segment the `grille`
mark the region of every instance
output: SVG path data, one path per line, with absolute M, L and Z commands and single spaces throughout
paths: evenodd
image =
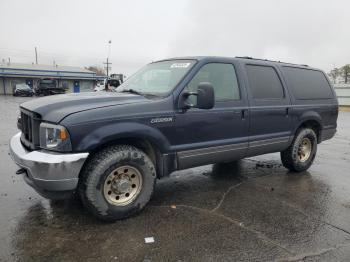
M 28 115 L 22 112 L 21 111 L 22 127 L 22 131 L 24 139 L 28 141 L 28 142 L 32 142 L 33 141 L 33 137 L 32 134 L 33 134 L 32 127 L 32 118 Z
M 20 124 L 22 133 L 21 138 L 22 143 L 28 148 L 30 149 L 34 149 L 38 147 L 39 147 L 39 130 L 40 120 L 39 118 L 35 116 L 35 113 L 27 111 L 26 111 L 22 109 L 21 112 L 21 117 Z

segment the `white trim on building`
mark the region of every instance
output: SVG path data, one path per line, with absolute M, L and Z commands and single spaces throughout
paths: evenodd
M 350 84 L 334 84 L 334 88 L 338 98 L 339 105 L 344 106 L 350 106 Z

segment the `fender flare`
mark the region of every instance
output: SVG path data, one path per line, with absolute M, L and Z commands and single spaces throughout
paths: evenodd
M 308 121 L 313 121 L 317 122 L 320 126 L 321 130 L 323 127 L 322 119 L 321 117 L 317 112 L 313 111 L 307 111 L 301 115 L 297 120 L 297 122 L 295 125 L 294 134 L 298 128 L 304 123 Z
M 161 153 L 165 153 L 170 151 L 170 144 L 166 137 L 157 129 L 151 126 L 146 125 L 141 123 L 131 122 L 125 122 L 121 123 L 114 123 L 106 124 L 93 130 L 85 135 L 75 147 L 77 151 L 91 151 L 103 145 L 125 138 L 142 139 L 146 139 L 154 145 L 159 149 Z

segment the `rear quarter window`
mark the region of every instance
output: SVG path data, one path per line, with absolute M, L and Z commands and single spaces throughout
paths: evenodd
M 326 99 L 333 98 L 333 94 L 330 86 L 325 76 L 322 72 L 315 70 L 306 69 L 290 67 L 282 67 L 283 72 L 286 78 L 287 83 L 291 90 L 295 98 L 300 100 L 305 99 Z

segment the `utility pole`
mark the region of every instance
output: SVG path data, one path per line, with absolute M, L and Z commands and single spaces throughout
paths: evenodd
M 102 63 L 106 65 L 105 70 L 106 68 L 107 77 L 108 79 L 109 75 L 109 69 L 110 69 L 112 68 L 108 65 L 112 65 L 113 64 L 109 62 L 109 58 L 107 56 L 107 61 L 106 59 L 107 62 Z
M 111 69 L 111 67 L 109 65 L 113 64 L 109 62 L 109 60 L 111 49 L 111 40 L 109 40 L 108 43 L 108 52 L 106 64 L 104 61 L 103 65 L 104 64 L 106 65 L 105 70 L 106 68 L 107 78 L 108 80 L 109 74 L 109 69 Z
M 37 50 L 37 47 L 35 47 L 35 56 L 36 64 L 38 64 Z

